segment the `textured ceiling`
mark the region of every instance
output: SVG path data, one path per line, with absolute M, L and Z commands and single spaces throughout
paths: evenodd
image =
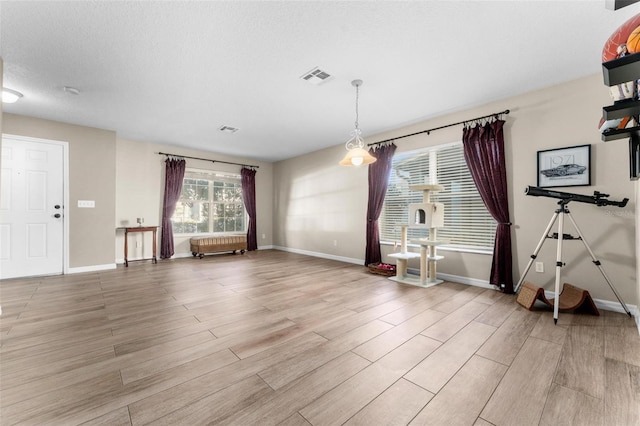
M 25 94 L 18 103 L 3 106 L 7 112 L 117 131 L 119 138 L 181 146 L 258 160 L 275 161 L 343 143 L 348 139 L 355 119 L 355 90 L 350 83 L 354 78 L 365 80 L 360 92 L 360 126 L 366 136 L 455 111 L 599 72 L 602 45 L 611 33 L 627 19 L 640 11 L 640 5 L 633 5 L 614 12 L 605 8 L 604 0 L 583 1 L 552 1 L 292 2 L 271 1 L 259 2 L 34 2 L 0 1 L 1 27 L 1 55 L 4 61 L 4 85 Z M 317 65 L 334 76 L 317 87 L 299 78 Z M 216 130 L 223 124 L 241 129 L 233 135 Z M 63 92 L 64 85 L 79 89 L 80 95 Z

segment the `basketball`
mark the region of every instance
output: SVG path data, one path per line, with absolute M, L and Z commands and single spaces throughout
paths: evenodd
M 640 26 L 640 13 L 638 13 L 620 26 L 609 38 L 605 43 L 602 52 L 602 63 L 618 58 L 618 54 L 617 50 L 618 46 L 626 42 L 629 36 L 633 30 Z
M 629 36 L 626 43 L 628 52 L 632 54 L 635 53 L 640 52 L 640 27 L 636 27 Z

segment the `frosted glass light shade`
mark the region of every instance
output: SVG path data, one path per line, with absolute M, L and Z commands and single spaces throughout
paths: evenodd
M 370 164 L 378 160 L 369 153 L 369 152 L 362 148 L 354 148 L 349 150 L 343 159 L 339 163 L 340 165 L 347 166 L 357 166 Z

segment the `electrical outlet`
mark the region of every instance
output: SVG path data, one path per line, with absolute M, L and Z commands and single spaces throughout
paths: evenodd
M 338 241 L 337 240 L 333 240 L 333 244 L 336 248 L 338 244 Z
M 262 237 L 263 240 L 264 238 L 265 240 L 266 236 L 263 232 Z
M 544 263 L 542 262 L 536 262 L 535 265 L 535 271 L 539 273 L 543 273 L 544 271 Z

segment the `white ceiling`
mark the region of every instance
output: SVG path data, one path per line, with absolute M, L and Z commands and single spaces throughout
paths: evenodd
M 25 94 L 17 104 L 3 105 L 6 112 L 118 131 L 120 138 L 186 147 L 258 160 L 277 161 L 346 142 L 355 121 L 355 89 L 350 85 L 353 79 L 365 80 L 360 92 L 360 126 L 366 139 L 370 135 L 440 115 L 592 74 L 601 71 L 601 48 L 608 37 L 619 25 L 640 11 L 640 5 L 633 5 L 614 12 L 605 8 L 604 0 L 576 1 L 367 1 L 298 1 L 121 2 L 103 1 L 79 2 L 1 2 L 1 55 L 4 61 L 4 85 Z M 304 73 L 317 66 L 333 75 L 332 79 L 317 86 L 299 79 Z M 223 124 L 241 129 L 233 135 L 216 130 Z M 63 92 L 64 85 L 79 89 L 80 96 Z

